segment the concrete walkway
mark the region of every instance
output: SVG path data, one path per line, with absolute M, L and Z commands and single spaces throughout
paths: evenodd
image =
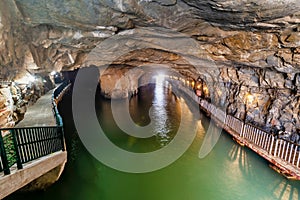
M 16 164 L 10 168 L 11 174 L 5 176 L 3 172 L 0 173 L 0 199 L 1 199 L 18 190 L 28 184 L 31 183 L 28 187 L 28 189 L 44 189 L 58 180 L 64 168 L 64 166 L 67 160 L 67 151 L 59 151 L 34 160 L 27 163 L 23 164 L 23 169 L 17 169 Z M 47 93 L 38 99 L 34 105 L 28 107 L 23 120 L 15 126 L 18 128 L 27 127 L 33 127 L 56 126 L 56 122 L 52 110 L 52 103 L 51 101 L 53 90 L 52 90 Z
M 19 170 L 12 170 L 11 175 L 6 175 L 0 174 L 0 200 L 12 193 L 18 190 L 28 184 L 31 183 L 28 189 L 30 190 L 39 189 L 39 190 L 44 189 L 48 187 L 58 180 L 64 168 L 64 166 L 67 161 L 67 151 L 59 151 L 35 160 L 31 162 L 27 163 L 23 165 L 23 169 Z
M 24 127 L 45 126 L 56 126 L 56 122 L 52 111 L 52 106 L 51 99 L 53 91 L 54 90 L 50 90 L 50 91 L 38 99 L 36 103 L 31 106 L 29 106 L 26 112 L 23 120 L 19 122 L 16 126 L 17 128 Z

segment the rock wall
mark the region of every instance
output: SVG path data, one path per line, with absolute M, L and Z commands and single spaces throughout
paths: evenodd
M 139 79 L 143 74 L 143 70 L 139 69 L 140 68 L 135 68 L 128 66 L 112 66 L 103 71 L 100 74 L 100 83 L 101 93 L 102 93 L 104 97 L 111 99 L 117 99 L 130 97 L 132 95 L 137 93 L 139 84 L 138 85 Z
M 206 83 L 208 85 L 211 101 L 215 104 L 223 108 L 228 113 L 246 122 L 257 126 L 267 131 L 275 133 L 283 131 L 284 137 L 290 138 L 289 137 L 294 134 L 300 134 L 300 119 L 299 115 L 300 111 L 300 74 L 290 74 L 278 72 L 268 69 L 254 68 L 246 67 L 240 68 L 231 67 L 227 68 L 220 68 L 220 75 L 212 82 L 208 82 L 205 76 L 200 76 Z
M 17 0 L 3 0 L 0 4 L 0 49 L 2 53 L 0 60 L 1 66 L 0 72 L 4 78 L 12 78 L 23 75 L 26 69 L 39 70 L 50 72 L 54 69 L 59 70 L 70 70 L 81 67 L 89 53 L 100 43 L 122 31 L 142 27 L 162 27 L 182 33 L 198 42 L 202 49 L 205 49 L 211 58 L 228 66 L 235 66 L 242 65 L 258 67 L 272 67 L 279 71 L 287 73 L 293 71 L 299 71 L 299 24 L 300 16 L 299 12 L 300 4 L 297 0 L 284 1 L 280 0 L 263 2 L 256 0 L 237 1 L 205 0 L 200 2 L 192 0 L 164 1 L 138 1 L 128 0 L 124 1 L 92 0 L 66 1 L 54 2 L 31 0 L 27 1 Z M 158 39 L 165 38 L 161 34 Z
M 122 1 L 112 0 L 45 1 L 33 0 L 1 0 L 0 5 L 0 79 L 11 81 L 21 78 L 29 71 L 34 74 L 39 73 L 48 73 L 54 70 L 71 70 L 91 65 L 100 66 L 112 65 L 107 71 L 101 74 L 100 82 L 103 94 L 107 97 L 123 98 L 136 91 L 138 78 L 144 73 L 139 71 L 139 66 L 155 64 L 164 64 L 185 76 L 194 79 L 200 76 L 207 82 L 210 88 L 211 98 L 221 105 L 226 105 L 227 111 L 242 119 L 267 128 L 284 129 L 292 133 L 299 129 L 299 101 L 298 97 L 300 65 L 300 4 L 298 0 L 278 0 L 270 1 L 248 0 L 172 0 L 142 1 L 126 0 Z M 8 102 L 13 95 L 14 107 L 2 115 L 18 121 L 25 110 L 24 106 L 29 99 L 36 99 L 40 94 L 32 94 L 32 90 L 23 88 L 12 88 L 12 94 L 6 91 L 2 102 Z M 123 55 L 115 55 L 119 51 L 128 51 Z M 120 77 L 124 78 L 116 85 Z M 133 67 L 137 71 L 130 71 Z
M 4 87 L 0 88 L 0 127 L 7 128 L 14 127 L 15 123 L 15 122 L 13 119 L 13 108 L 14 104 L 11 92 L 9 87 Z
M 41 78 L 36 78 L 35 82 L 31 82 L 19 84 L 16 82 L 11 82 L 1 83 L 0 94 L 0 128 L 7 128 L 14 127 L 15 124 L 22 120 L 26 111 L 28 107 L 36 102 L 39 97 L 54 87 L 50 80 L 46 81 L 45 78 L 39 77 Z

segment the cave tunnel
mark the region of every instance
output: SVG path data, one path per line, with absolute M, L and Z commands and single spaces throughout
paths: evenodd
M 1 0 L 0 8 L 0 199 L 14 200 L 23 199 L 90 199 L 113 200 L 158 199 L 167 200 L 192 199 L 299 199 L 300 189 L 300 36 L 300 3 L 296 0 L 285 1 L 281 0 L 268 1 L 248 0 L 241 1 L 221 0 L 163 0 L 151 1 L 135 0 L 117 1 L 106 0 L 50 1 L 24 0 Z

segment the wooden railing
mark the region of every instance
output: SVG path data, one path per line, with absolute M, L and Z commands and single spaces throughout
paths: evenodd
M 53 113 L 56 120 L 56 126 L 31 127 L 21 128 L 0 128 L 0 172 L 4 172 L 5 175 L 10 174 L 11 169 L 14 165 L 18 169 L 22 169 L 24 164 L 42 157 L 58 151 L 64 151 L 65 149 L 64 139 L 63 122 L 61 117 L 58 111 L 57 106 L 63 95 L 71 85 L 70 83 L 63 83 L 55 89 L 52 96 L 52 101 Z M 3 138 L 2 135 L 6 135 Z M 4 132 L 7 134 L 2 134 Z

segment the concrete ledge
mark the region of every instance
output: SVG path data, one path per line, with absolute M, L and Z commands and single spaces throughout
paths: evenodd
M 24 165 L 24 169 L 17 170 L 10 175 L 7 175 L 0 178 L 0 200 L 12 193 L 20 189 L 26 185 L 37 179 L 41 177 L 40 181 L 44 181 L 45 182 L 39 185 L 48 185 L 54 183 L 59 177 L 62 171 L 67 160 L 67 152 L 65 151 L 63 152 L 61 151 L 39 159 L 29 164 Z M 55 174 L 48 175 L 48 178 L 43 178 L 48 172 L 52 172 Z M 54 169 L 58 167 L 58 169 Z M 39 188 L 42 189 L 44 188 Z

